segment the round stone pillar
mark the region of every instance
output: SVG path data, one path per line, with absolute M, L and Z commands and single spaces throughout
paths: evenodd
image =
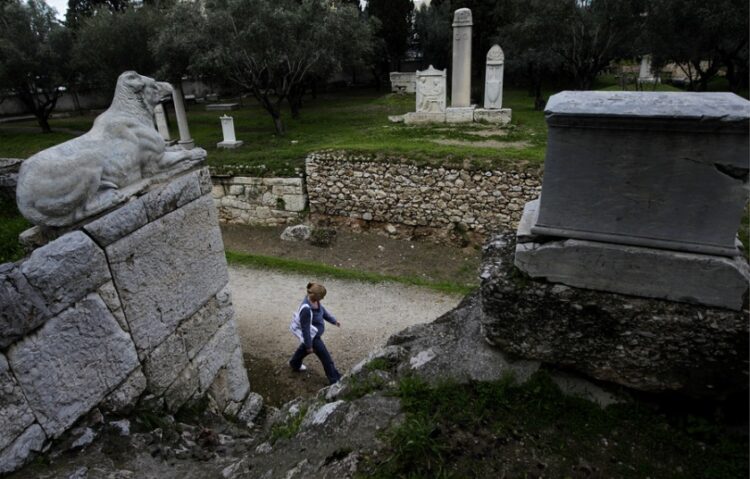
M 184 106 L 183 94 L 180 82 L 173 85 L 173 92 L 172 97 L 175 110 L 175 115 L 177 120 L 180 139 L 177 143 L 187 149 L 191 149 L 195 146 L 193 140 L 190 135 L 185 107 Z

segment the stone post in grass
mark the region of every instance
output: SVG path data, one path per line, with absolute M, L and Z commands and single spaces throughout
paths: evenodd
M 446 110 L 446 121 L 452 123 L 473 121 L 473 108 L 470 103 L 471 83 L 472 27 L 473 23 L 471 10 L 467 8 L 462 8 L 455 11 L 453 25 L 452 81 L 451 88 L 451 107 Z
M 474 110 L 474 120 L 491 123 L 495 123 L 503 125 L 509 123 L 511 119 L 511 110 L 507 108 L 502 108 L 503 92 L 504 58 L 504 54 L 500 46 L 495 43 L 487 53 L 485 78 L 484 99 L 484 108 Z

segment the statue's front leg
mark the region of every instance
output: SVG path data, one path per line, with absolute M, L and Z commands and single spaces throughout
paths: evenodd
M 206 151 L 201 148 L 194 148 L 189 150 L 181 149 L 169 149 L 165 150 L 158 162 L 160 167 L 163 169 L 167 169 L 183 161 L 197 161 L 205 159 L 207 155 Z

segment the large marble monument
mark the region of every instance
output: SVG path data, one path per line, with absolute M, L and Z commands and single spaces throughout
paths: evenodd
M 199 148 L 189 149 L 166 147 L 164 140 L 154 126 L 154 107 L 173 89 L 169 84 L 129 71 L 119 76 L 111 106 L 95 120 L 90 131 L 81 136 L 39 152 L 23 162 L 19 172 L 16 196 L 19 209 L 23 216 L 36 225 L 56 227 L 67 226 L 104 211 L 126 200 L 144 187 L 147 179 L 176 168 L 181 169 L 205 158 L 206 151 Z
M 407 113 L 404 118 L 405 123 L 409 124 L 420 123 L 440 123 L 445 122 L 446 102 L 446 70 L 437 70 L 431 64 L 428 69 L 416 72 L 416 112 Z
M 446 110 L 446 120 L 450 123 L 472 122 L 474 108 L 471 104 L 471 66 L 472 44 L 472 11 L 466 7 L 454 11 L 453 29 L 452 62 L 451 107 Z
M 747 197 L 749 145 L 750 102 L 730 93 L 595 92 L 562 92 L 550 98 L 545 112 L 549 133 L 543 188 L 539 204 L 528 204 L 520 228 L 515 264 L 530 275 L 573 286 L 736 309 L 741 308 L 750 277 L 747 263 L 737 250 L 736 235 Z
M 504 53 L 499 45 L 496 44 L 491 47 L 487 54 L 485 76 L 484 109 L 476 109 L 474 112 L 474 120 L 502 124 L 506 124 L 510 122 L 511 118 L 511 110 L 506 108 L 502 108 L 503 90 L 504 62 Z

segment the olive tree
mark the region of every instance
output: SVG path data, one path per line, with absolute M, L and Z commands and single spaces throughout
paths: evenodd
M 652 54 L 654 66 L 658 67 L 670 62 L 678 63 L 692 82 L 687 86 L 693 89 L 707 90 L 709 81 L 724 67 L 731 88 L 735 91 L 747 83 L 748 61 L 748 31 L 750 20 L 749 6 L 747 0 L 716 0 L 709 2 L 694 0 L 651 0 L 646 11 L 648 39 L 648 52 Z
M 343 62 L 354 55 L 353 49 L 365 48 L 360 40 L 369 36 L 367 24 L 360 21 L 358 11 L 353 5 L 319 0 L 214 0 L 206 3 L 206 31 L 205 40 L 207 47 L 197 60 L 203 71 L 221 75 L 232 83 L 251 93 L 272 118 L 277 134 L 284 134 L 285 128 L 281 116 L 281 107 L 294 91 L 315 75 L 326 77 L 340 70 Z
M 16 0 L 7 0 L 0 3 L 0 97 L 15 95 L 36 118 L 43 132 L 51 132 L 48 120 L 49 116 L 54 109 L 63 90 L 65 72 L 70 56 L 70 43 L 67 30 L 55 20 L 54 11 L 41 0 L 30 0 L 26 3 Z
M 76 68 L 84 78 L 85 83 L 102 88 L 106 91 L 113 92 L 118 77 L 124 71 L 133 70 L 146 75 L 153 75 L 157 67 L 157 63 L 149 46 L 150 39 L 155 36 L 159 17 L 150 8 L 144 7 L 139 9 L 128 9 L 124 11 L 99 10 L 96 15 L 83 18 L 77 31 L 73 49 L 73 60 Z

